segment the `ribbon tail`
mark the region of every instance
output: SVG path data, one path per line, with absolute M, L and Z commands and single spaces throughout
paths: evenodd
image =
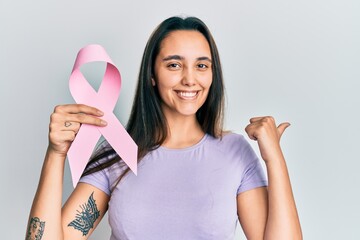
M 108 127 L 100 128 L 99 129 L 103 136 L 129 167 L 136 176 L 137 174 L 137 162 L 138 148 L 136 144 L 126 130 L 121 124 L 113 113 L 108 113 L 105 118 L 108 123 Z
M 101 134 L 98 130 L 97 127 L 84 124 L 80 127 L 79 133 L 78 131 L 75 139 L 72 143 L 68 151 L 68 159 L 74 188 L 75 188 L 88 162 L 94 148 L 97 142 L 101 136 Z

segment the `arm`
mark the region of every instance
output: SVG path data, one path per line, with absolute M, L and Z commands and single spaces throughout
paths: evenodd
M 302 234 L 294 198 L 288 173 L 284 157 L 279 152 L 279 156 L 266 163 L 269 182 L 268 190 L 269 198 L 269 209 L 267 225 L 266 226 L 265 239 L 302 239 Z
M 292 191 L 289 177 L 285 161 L 279 144 L 281 136 L 284 130 L 290 125 L 286 123 L 280 124 L 277 129 L 273 117 L 259 117 L 250 119 L 250 123 L 245 129 L 251 139 L 257 141 L 260 149 L 261 155 L 266 164 L 269 184 L 268 189 L 262 188 L 252 190 L 239 194 L 237 198 L 239 219 L 241 224 L 248 239 L 274 239 L 278 240 L 285 239 L 302 239 L 302 234 L 300 224 Z
M 71 217 L 76 218 L 77 211 L 81 211 L 79 206 L 86 203 L 92 192 L 101 214 L 94 226 L 98 223 L 105 212 L 108 200 L 108 196 L 104 193 L 96 188 L 86 184 L 78 184 L 73 193 L 65 205 L 63 211 L 61 205 L 62 198 L 63 178 L 64 166 L 67 152 L 79 128 L 81 123 L 93 124 L 101 127 L 100 119 L 90 115 L 100 116 L 97 109 L 83 105 L 64 105 L 62 106 L 57 106 L 51 116 L 49 135 L 49 145 L 45 157 L 38 187 L 30 213 L 25 240 L 34 239 L 38 240 L 43 239 L 65 239 L 73 229 L 64 227 Z M 65 121 L 70 122 L 71 126 L 64 126 Z M 74 239 L 85 239 L 89 236 L 87 234 L 85 238 L 71 238 Z
M 89 184 L 83 183 L 79 183 L 67 201 L 64 205 L 62 209 L 62 227 L 64 234 L 64 239 L 87 239 L 95 229 L 98 224 L 101 220 L 106 212 L 109 200 L 110 197 L 105 193 L 99 189 Z
M 241 193 L 237 195 L 237 209 L 238 213 L 239 221 L 246 237 L 250 240 L 260 240 L 264 239 L 265 229 L 268 213 L 268 193 L 266 187 L 261 187 L 246 191 Z

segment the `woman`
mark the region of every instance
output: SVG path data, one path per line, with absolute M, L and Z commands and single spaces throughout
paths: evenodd
M 250 138 L 258 142 L 262 158 L 266 162 L 268 177 L 268 187 L 259 160 L 243 136 L 231 133 L 225 133 L 222 129 L 223 103 L 223 84 L 220 60 L 214 40 L 205 24 L 197 18 L 183 18 L 173 17 L 162 22 L 149 39 L 143 56 L 135 98 L 127 129 L 139 148 L 138 175 L 132 173 L 106 142 L 97 151 L 90 161 L 79 183 L 63 207 L 61 207 L 63 174 L 64 164 L 67 152 L 81 124 L 107 125 L 101 118 L 101 111 L 90 106 L 74 104 L 57 106 L 51 116 L 48 147 L 38 188 L 31 211 L 26 239 L 87 239 L 109 208 L 109 220 L 112 230 L 112 239 L 233 239 L 238 219 L 248 239 L 302 239 L 301 230 L 285 162 L 279 142 L 282 134 L 289 124 L 283 123 L 276 127 L 273 117 L 254 117 L 245 129 Z

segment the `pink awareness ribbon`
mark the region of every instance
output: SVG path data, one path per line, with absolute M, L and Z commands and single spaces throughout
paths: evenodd
M 70 91 L 77 104 L 84 104 L 95 107 L 104 112 L 104 114 L 101 118 L 108 122 L 107 126 L 103 127 L 99 127 L 92 125 L 82 124 L 78 132 L 67 153 L 74 189 L 77 184 L 83 172 L 97 142 L 102 135 L 133 172 L 137 176 L 137 146 L 126 130 L 121 124 L 113 113 L 121 88 L 121 78 L 120 73 L 102 46 L 98 45 L 87 45 L 79 51 L 71 74 L 69 83 Z M 108 63 L 107 64 L 103 80 L 97 93 L 92 87 L 80 71 L 80 66 L 87 63 L 100 61 Z

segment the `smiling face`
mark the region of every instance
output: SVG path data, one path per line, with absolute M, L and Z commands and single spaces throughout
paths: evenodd
M 167 118 L 171 116 L 191 116 L 195 117 L 196 112 L 205 103 L 212 81 L 212 68 L 211 53 L 209 45 L 205 37 L 199 31 L 183 30 L 172 31 L 162 42 L 159 53 L 155 60 L 154 77 L 152 81 L 154 86 L 158 88 L 158 91 L 162 100 L 162 108 L 164 113 Z

